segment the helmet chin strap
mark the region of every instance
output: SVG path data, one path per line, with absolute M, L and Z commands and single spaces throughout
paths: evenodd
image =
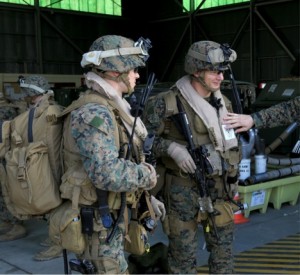
M 129 73 L 122 73 L 119 77 L 120 81 L 124 81 L 122 82 L 126 85 L 128 94 L 131 95 L 134 90 L 131 86 L 129 81 L 128 74 Z
M 205 82 L 204 77 L 205 71 L 203 71 L 201 72 L 199 77 L 192 76 L 192 78 L 198 82 L 208 91 L 212 93 L 216 92 L 219 89 L 213 89 L 208 86 Z
M 131 88 L 130 83 L 128 77 L 128 73 L 121 73 L 116 77 L 115 77 L 105 74 L 105 72 L 98 72 L 100 71 L 96 72 L 103 78 L 109 79 L 114 81 L 117 82 L 122 82 L 126 85 L 127 89 L 127 93 L 130 95 L 134 90 L 135 89 Z

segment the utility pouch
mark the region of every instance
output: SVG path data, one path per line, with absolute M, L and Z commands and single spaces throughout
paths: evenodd
M 58 207 L 53 210 L 50 214 L 49 219 L 49 236 L 52 241 L 63 248 L 68 250 L 76 254 L 81 254 L 84 250 L 86 246 L 85 236 L 82 232 L 82 225 L 80 213 L 79 209 L 73 209 L 70 201 L 66 201 Z
M 141 255 L 145 253 L 145 252 L 149 252 L 150 246 L 148 239 L 147 231 L 146 230 L 142 224 L 140 224 L 138 220 L 131 220 L 129 226 L 128 236 L 126 236 L 124 249 L 129 253 L 136 255 Z
M 94 213 L 94 209 L 90 207 L 82 207 L 81 209 L 81 213 L 82 229 L 82 233 L 86 234 L 90 236 L 92 236 L 93 232 L 93 223 Z
M 223 227 L 227 225 L 228 225 L 234 221 L 234 213 L 231 204 L 228 202 L 218 201 L 214 204 L 214 208 L 221 213 L 219 214 L 221 215 L 214 216 L 215 225 L 218 227 Z
M 125 237 L 124 249 L 129 253 L 137 255 L 141 255 L 145 253 L 145 252 L 149 252 L 150 248 L 147 231 L 144 226 L 141 222 L 141 220 L 137 218 L 137 214 L 136 204 L 132 209 L 131 219 L 128 228 L 128 232 Z M 148 199 L 147 203 L 150 202 Z

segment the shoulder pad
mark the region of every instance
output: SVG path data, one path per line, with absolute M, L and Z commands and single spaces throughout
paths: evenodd
M 178 91 L 172 89 L 168 91 L 161 94 L 161 95 L 164 99 L 166 108 L 166 116 L 168 117 L 178 113 L 177 103 L 176 100 L 176 96 Z
M 222 94 L 225 104 L 226 107 L 229 112 L 233 112 L 232 104 L 230 100 L 229 101 L 228 97 L 223 94 Z

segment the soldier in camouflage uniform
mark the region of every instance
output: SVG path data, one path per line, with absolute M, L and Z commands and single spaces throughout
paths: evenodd
M 54 94 L 46 78 L 40 75 L 30 75 L 25 77 L 21 76 L 19 78 L 19 82 L 22 92 L 26 95 L 27 101 L 27 109 L 30 109 L 36 107 L 42 106 L 47 103 L 51 101 L 51 104 L 58 104 L 54 100 Z M 33 259 L 39 261 L 45 261 L 53 259 L 62 256 L 62 248 L 52 243 L 49 238 L 47 238 L 41 242 L 41 246 L 46 246 L 47 248 L 37 253 L 33 257 Z M 55 175 L 57 183 L 60 183 L 61 172 L 57 165 L 55 168 L 56 172 L 52 174 Z M 54 157 L 55 161 L 59 159 L 59 155 Z M 49 138 L 53 138 L 52 134 Z M 47 111 L 47 107 L 44 111 L 45 112 Z
M 300 122 L 300 95 L 290 100 L 280 103 L 265 109 L 259 111 L 249 115 L 229 113 L 224 118 L 224 122 L 227 126 L 228 129 L 234 128 L 236 133 L 244 132 L 248 130 L 254 126 L 258 129 L 265 128 L 270 128 L 280 126 L 285 126 L 297 121 Z
M 54 99 L 54 95 L 52 90 L 50 90 L 50 86 L 47 79 L 42 76 L 38 75 L 30 75 L 25 77 L 21 76 L 19 78 L 19 83 L 22 93 L 26 98 L 25 106 L 18 103 L 17 104 L 23 111 L 27 110 L 31 108 L 41 106 L 50 100 L 55 104 Z M 47 246 L 47 249 L 40 252 L 34 255 L 34 259 L 40 261 L 50 260 L 57 257 L 62 256 L 62 248 L 53 244 L 47 240 L 41 243 L 42 246 Z M 0 241 L 9 241 L 17 239 L 26 236 L 26 230 L 24 226 L 14 217 L 15 225 L 9 228 L 9 230 L 4 234 L 0 236 Z M 55 174 L 58 182 L 60 182 L 61 173 L 57 172 L 53 174 Z M 5 206 L 6 212 L 7 214 L 8 212 Z
M 159 163 L 166 167 L 165 184 L 162 191 L 167 214 L 163 224 L 164 231 L 168 236 L 169 241 L 168 258 L 169 273 L 188 274 L 196 274 L 196 260 L 199 241 L 197 232 L 198 224 L 202 225 L 209 253 L 209 273 L 229 274 L 234 273 L 233 252 L 234 210 L 238 207 L 232 202 L 232 198 L 236 191 L 238 181 L 237 177 L 238 165 L 240 158 L 238 143 L 233 130 L 226 132 L 221 125 L 221 119 L 232 107 L 228 99 L 221 94 L 220 89 L 224 71 L 228 69 L 229 64 L 236 59 L 236 53 L 231 48 L 224 52 L 219 43 L 209 41 L 202 41 L 192 44 L 185 58 L 185 70 L 187 74 L 176 82 L 168 91 L 159 94 L 148 101 L 143 119 L 148 131 L 157 134 L 153 149 Z M 194 143 L 197 149 L 201 145 L 208 150 L 208 158 L 212 164 L 213 172 L 205 175 L 208 186 L 209 198 L 203 199 L 193 176 L 196 170 L 196 163 L 187 149 L 188 143 L 181 130 L 177 128 L 178 119 L 175 115 L 179 113 L 176 98 L 180 101 L 184 108 L 188 118 Z M 212 205 L 214 212 L 210 211 Z
M 9 120 L 13 119 L 15 117 L 19 114 L 17 106 L 9 102 L 4 96 L 2 92 L 0 92 L 0 121 Z
M 123 192 L 134 192 L 141 189 L 148 190 L 156 185 L 156 172 L 152 165 L 145 163 L 145 157 L 142 152 L 142 147 L 147 131 L 140 118 L 137 118 L 132 147 L 128 148 L 128 138 L 133 130 L 134 117 L 130 113 L 130 106 L 123 96 L 132 92 L 139 77 L 138 67 L 144 67 L 148 56 L 148 47 L 143 39 L 136 42 L 122 36 L 112 35 L 107 35 L 99 38 L 93 42 L 88 52 L 83 55 L 81 66 L 87 70 L 85 77 L 86 86 L 90 89 L 76 101 L 82 100 L 86 95 L 97 97 L 91 103 L 88 96 L 86 103 L 70 113 L 64 121 L 64 161 L 66 174 L 79 173 L 86 174 L 99 193 L 105 190 L 111 195 Z M 114 210 L 109 201 L 109 215 L 114 221 L 112 226 L 105 224 L 100 212 L 94 210 L 94 215 L 101 218 L 94 219 L 93 233 L 87 242 L 87 246 L 83 254 L 77 255 L 79 259 L 86 259 L 92 262 L 98 274 L 115 274 L 126 273 L 128 266 L 124 254 L 124 242 L 125 224 L 124 217 L 120 214 L 118 209 Z M 151 197 L 151 203 L 158 216 L 164 215 L 164 205 L 153 197 Z M 110 235 L 114 227 L 116 231 L 109 243 L 105 241 Z M 103 198 L 98 198 L 99 203 L 103 203 Z M 120 223 L 114 224 L 119 217 Z M 130 149 L 129 158 L 126 152 Z
M 2 188 L 0 188 L 0 242 L 5 241 L 9 241 L 19 239 L 26 235 L 26 230 L 21 221 L 19 220 L 10 213 L 6 207 L 2 194 Z M 17 105 L 13 104 L 8 100 L 4 96 L 2 92 L 0 92 L 0 125 L 2 121 L 11 120 L 15 117 L 20 114 L 20 109 Z

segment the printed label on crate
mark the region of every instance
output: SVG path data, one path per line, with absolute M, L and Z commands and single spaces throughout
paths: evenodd
M 266 191 L 264 190 L 260 190 L 253 192 L 252 195 L 250 207 L 253 207 L 259 205 L 263 205 L 265 200 Z

